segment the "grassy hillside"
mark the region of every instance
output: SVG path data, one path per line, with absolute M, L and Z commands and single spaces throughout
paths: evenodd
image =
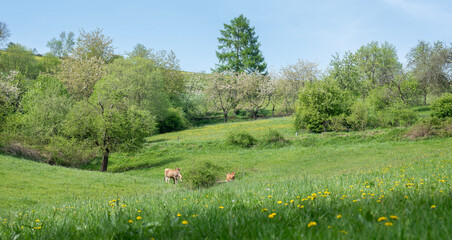
M 452 138 L 438 138 L 414 141 L 403 139 L 403 129 L 382 129 L 363 132 L 314 134 L 301 133 L 296 136 L 289 117 L 254 121 L 213 125 L 150 137 L 144 149 L 132 154 L 113 154 L 109 167 L 110 173 L 62 168 L 0 155 L 0 219 L 0 238 L 76 239 L 91 238 L 109 239 L 114 238 L 155 239 L 182 238 L 192 239 L 207 238 L 278 238 L 282 239 L 295 238 L 383 238 L 449 239 L 452 235 L 452 193 L 450 183 L 452 168 Z M 189 168 L 203 160 L 209 160 L 222 167 L 223 173 L 238 170 L 237 181 L 202 190 L 189 190 L 181 185 L 166 184 L 163 180 L 163 169 L 181 167 L 183 175 Z M 251 149 L 228 145 L 225 140 L 228 131 L 247 130 L 260 140 L 269 128 L 279 130 L 291 143 L 284 146 L 257 145 Z M 98 165 L 94 164 L 86 168 L 98 169 Z

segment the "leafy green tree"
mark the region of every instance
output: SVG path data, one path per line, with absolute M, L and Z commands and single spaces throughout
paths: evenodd
M 67 136 L 79 139 L 92 141 L 99 149 L 102 153 L 101 172 L 107 171 L 110 153 L 118 150 L 127 151 L 137 149 L 144 142 L 145 138 L 155 132 L 155 118 L 150 112 L 132 104 L 126 99 L 123 92 L 114 83 L 115 78 L 107 77 L 96 83 L 95 91 L 87 101 L 79 101 L 68 114 L 64 124 L 64 131 Z
M 76 45 L 72 52 L 72 56 L 77 59 L 90 59 L 94 57 L 101 59 L 106 63 L 110 63 L 113 58 L 114 49 L 112 45 L 113 40 L 110 37 L 106 36 L 102 33 L 102 29 L 97 28 L 97 29 L 90 32 L 86 32 L 82 29 L 78 38 L 77 39 Z
M 444 43 L 439 41 L 434 43 L 433 46 L 429 43 L 424 41 L 419 41 L 415 47 L 411 49 L 407 56 L 408 58 L 408 66 L 412 71 L 414 77 L 418 82 L 423 95 L 423 100 L 424 106 L 427 102 L 427 95 L 431 93 L 439 95 L 450 90 L 450 85 L 452 81 L 451 71 L 452 73 L 452 47 L 447 47 Z
M 128 53 L 128 58 L 142 58 L 147 59 L 153 62 L 154 66 L 161 69 L 163 80 L 164 86 L 164 90 L 169 97 L 172 104 L 179 107 L 182 103 L 180 102 L 183 94 L 185 90 L 185 79 L 183 73 L 181 72 L 179 60 L 173 51 L 168 52 L 164 50 L 158 51 L 148 48 L 141 44 L 137 44 L 134 48 L 132 52 Z
M 73 32 L 69 32 L 67 35 L 65 31 L 64 31 L 60 33 L 59 38 L 60 39 L 53 38 L 49 41 L 48 41 L 46 46 L 50 49 L 50 53 L 51 53 L 55 56 L 60 58 L 63 57 L 68 57 L 69 55 L 72 51 L 74 47 L 75 43 L 74 34 Z
M 62 129 L 62 123 L 73 104 L 73 101 L 69 95 L 63 83 L 54 77 L 40 75 L 36 80 L 35 86 L 28 91 L 24 96 L 21 102 L 22 111 L 21 120 L 23 126 L 22 130 L 24 134 L 31 135 L 43 142 L 48 141 L 50 137 L 59 135 Z
M 69 93 L 77 99 L 88 99 L 91 95 L 94 89 L 95 84 L 103 77 L 104 73 L 105 64 L 103 60 L 95 56 L 91 58 L 76 58 L 70 55 L 70 57 L 63 59 L 60 66 L 60 70 L 57 74 L 58 79 L 65 83 L 68 89 Z
M 327 131 L 333 117 L 339 116 L 343 114 L 347 115 L 351 104 L 349 93 L 341 89 L 336 81 L 327 78 L 326 79 L 309 83 L 300 91 L 299 100 L 297 106 L 295 121 L 295 127 L 297 130 L 302 129 L 307 129 L 313 132 L 322 132 Z
M 10 36 L 10 32 L 6 24 L 2 22 L 0 22 L 0 47 Z
M 401 63 L 398 60 L 396 49 L 393 45 L 386 42 L 382 44 L 376 42 L 372 42 L 362 47 L 356 52 L 356 56 L 361 77 L 367 84 L 368 89 L 390 83 L 393 78 L 401 71 L 402 67 Z
M 257 37 L 253 26 L 252 28 L 248 19 L 242 15 L 231 20 L 230 24 L 224 24 L 224 30 L 220 30 L 221 35 L 218 39 L 219 43 L 218 50 L 216 53 L 219 63 L 216 70 L 220 72 L 227 71 L 252 73 L 256 71 L 260 73 L 267 74 L 266 69 L 268 65 L 264 62 L 264 58 L 259 48 L 260 44 Z
M 342 60 L 337 53 L 333 58 L 330 63 L 331 67 L 329 73 L 338 83 L 340 88 L 349 91 L 357 96 L 365 94 L 364 84 L 363 80 L 360 76 L 360 72 L 358 60 L 357 55 L 350 52 L 346 52 L 342 58 Z
M 168 96 L 164 90 L 164 84 L 163 71 L 159 68 L 150 60 L 142 58 L 131 58 L 133 59 L 117 60 L 106 68 L 106 73 L 105 77 L 115 90 L 113 93 L 118 94 L 127 105 L 134 105 L 149 112 L 157 118 L 157 120 L 162 120 L 166 118 L 168 109 L 171 107 Z

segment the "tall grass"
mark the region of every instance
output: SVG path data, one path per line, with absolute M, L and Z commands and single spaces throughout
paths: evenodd
M 113 238 L 154 239 L 180 238 L 185 239 L 213 238 L 218 239 L 237 239 L 277 238 L 281 239 L 322 238 L 386 239 L 402 238 L 407 239 L 450 239 L 452 232 L 452 221 L 449 216 L 452 212 L 450 178 L 452 169 L 451 152 L 441 151 L 412 162 L 396 167 L 389 166 L 373 171 L 322 178 L 298 177 L 291 180 L 259 182 L 244 185 L 238 181 L 222 185 L 215 188 L 195 191 L 184 190 L 158 194 L 143 195 L 136 197 L 115 198 L 107 201 L 91 200 L 72 201 L 34 209 L 15 210 L 1 215 L 3 221 L 0 225 L 0 238 L 12 238 L 16 237 L 43 239 L 84 239 L 88 238 L 109 239 Z

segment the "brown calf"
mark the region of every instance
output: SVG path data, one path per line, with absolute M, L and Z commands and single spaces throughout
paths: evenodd
M 174 169 L 176 170 L 170 169 L 165 169 L 165 182 L 169 182 L 171 178 L 172 179 L 174 180 L 174 184 L 178 182 L 178 181 L 182 179 L 182 176 L 180 172 L 181 169 L 179 168 Z
M 235 180 L 235 176 L 236 172 L 233 172 L 228 174 L 227 175 L 226 183 L 227 182 Z

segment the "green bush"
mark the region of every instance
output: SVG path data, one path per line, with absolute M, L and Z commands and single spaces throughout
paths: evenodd
M 221 168 L 209 161 L 204 161 L 206 162 L 201 162 L 190 168 L 184 176 L 184 180 L 186 180 L 186 184 L 188 184 L 188 187 L 193 189 L 200 188 L 207 188 L 212 186 L 216 184 L 217 180 L 217 176 L 220 174 Z
M 389 119 L 389 125 L 392 126 L 410 126 L 416 123 L 418 117 L 417 116 L 416 112 L 411 109 L 407 109 L 402 105 L 397 105 L 399 106 L 390 107 L 387 111 L 389 116 L 388 121 Z
M 157 126 L 159 130 L 160 133 L 164 133 L 169 132 L 178 131 L 186 129 L 188 125 L 187 121 L 185 118 L 183 111 L 174 108 L 170 108 L 169 107 L 167 117 L 159 121 Z
M 439 118 L 443 118 L 452 117 L 452 94 L 450 93 L 446 93 L 441 96 L 441 97 L 437 99 L 433 102 L 431 107 L 432 111 L 431 115 L 434 117 Z
M 351 107 L 350 112 L 351 110 L 351 112 L 349 116 L 347 116 L 347 122 L 353 130 L 364 130 L 367 126 L 369 119 L 368 107 L 365 102 L 361 101 L 356 101 Z
M 88 140 L 83 141 L 75 139 L 67 139 L 63 137 L 52 137 L 48 146 L 45 147 L 45 151 L 47 152 L 48 158 L 47 162 L 51 164 L 72 167 L 78 167 L 89 163 L 91 159 L 92 159 L 99 155 L 99 152 L 96 147 L 91 144 Z
M 272 129 L 268 129 L 268 131 L 263 135 L 262 142 L 267 145 L 276 145 L 280 146 L 284 145 L 288 143 L 288 141 L 281 133 L 276 130 Z
M 227 134 L 227 143 L 234 145 L 243 147 L 248 148 L 256 144 L 257 140 L 249 133 L 245 131 L 232 131 Z
M 347 122 L 347 118 L 345 114 L 340 114 L 342 115 L 332 116 L 329 120 L 329 129 L 333 130 L 331 131 L 340 132 L 349 131 L 350 128 L 348 123 Z
M 329 130 L 328 127 L 330 125 L 332 117 L 344 114 L 348 114 L 349 108 L 351 104 L 351 94 L 339 88 L 338 84 L 335 80 L 325 79 L 323 80 L 317 81 L 307 84 L 300 92 L 297 104 L 296 114 L 294 126 L 298 130 L 303 129 L 307 129 L 313 132 L 321 132 Z

